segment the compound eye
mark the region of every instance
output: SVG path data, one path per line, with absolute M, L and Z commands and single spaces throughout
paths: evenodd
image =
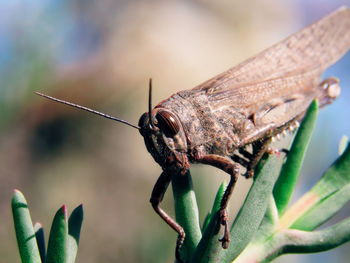
M 158 111 L 158 112 L 155 117 L 158 122 L 157 126 L 158 126 L 160 130 L 164 133 L 166 137 L 174 137 L 179 131 L 179 125 L 175 118 L 173 114 L 167 111 Z

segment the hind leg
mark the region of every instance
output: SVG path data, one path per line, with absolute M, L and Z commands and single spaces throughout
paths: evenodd
M 201 163 L 211 165 L 220 169 L 224 171 L 230 175 L 230 180 L 228 185 L 222 198 L 220 207 L 219 216 L 220 224 L 224 226 L 224 233 L 223 237 L 219 241 L 221 242 L 224 249 L 228 248 L 230 241 L 230 237 L 228 225 L 228 220 L 227 205 L 237 180 L 239 173 L 239 169 L 238 164 L 224 157 L 218 155 L 214 155 L 210 154 L 211 155 L 207 155 L 200 157 L 202 158 L 195 160 Z

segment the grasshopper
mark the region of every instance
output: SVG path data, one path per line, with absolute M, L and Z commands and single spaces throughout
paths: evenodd
M 176 248 L 176 258 L 181 262 L 179 250 L 185 239 L 185 233 L 182 227 L 161 208 L 160 204 L 169 184 L 174 176 L 184 175 L 190 167 L 191 163 L 207 164 L 220 169 L 229 174 L 230 180 L 222 199 L 218 219 L 224 230 L 223 237 L 219 240 L 226 249 L 230 242 L 228 223 L 227 205 L 239 174 L 249 178 L 253 177 L 255 167 L 268 148 L 271 141 L 301 120 L 311 102 L 317 98 L 320 106 L 330 104 L 340 93 L 339 80 L 335 78 L 320 79 L 321 74 L 344 55 L 350 49 L 350 9 L 342 7 L 329 15 L 247 60 L 192 89 L 181 91 L 164 100 L 153 108 L 151 103 L 152 91 L 152 80 L 149 84 L 149 108 L 141 117 L 137 125 L 88 108 L 42 94 L 37 94 L 52 100 L 72 106 L 128 125 L 139 130 L 144 139 L 146 148 L 163 170 L 154 187 L 150 201 L 154 209 L 164 221 L 178 233 Z M 245 169 L 242 174 L 241 167 Z

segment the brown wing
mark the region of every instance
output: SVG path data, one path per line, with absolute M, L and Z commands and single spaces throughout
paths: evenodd
M 204 92 L 211 101 L 226 99 L 230 99 L 230 104 L 240 107 L 249 106 L 254 103 L 278 96 L 294 93 L 295 89 L 289 83 L 286 87 L 287 82 L 280 79 L 299 77 L 305 74 L 310 78 L 316 78 L 328 67 L 334 63 L 348 51 L 350 47 L 350 9 L 343 7 L 333 13 L 267 49 L 256 56 L 251 58 L 187 92 L 192 93 Z M 273 83 L 274 79 L 282 85 L 267 85 L 262 82 L 268 82 Z M 307 88 L 298 86 L 299 90 Z
M 237 147 L 265 136 L 266 132 L 270 131 L 285 124 L 304 112 L 312 100 L 325 95 L 320 83 L 319 77 L 326 68 L 334 63 L 350 49 L 350 9 L 343 7 L 326 17 L 298 32 L 242 63 L 190 90 L 182 91 L 174 95 L 184 99 L 184 104 L 193 105 L 194 117 L 186 119 L 186 115 L 171 105 L 172 101 L 166 101 L 160 105 L 171 108 L 178 113 L 188 132 L 192 145 L 208 144 L 212 145 L 216 139 L 212 134 L 220 134 Z M 195 116 L 200 123 L 194 125 L 193 120 Z M 203 128 L 202 130 L 192 128 L 197 126 Z

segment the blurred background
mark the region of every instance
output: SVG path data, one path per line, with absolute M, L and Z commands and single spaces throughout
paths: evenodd
M 247 1 L 209 0 L 176 1 L 94 0 L 40 0 L 34 1 L 0 0 L 0 235 L 0 262 L 20 262 L 13 227 L 10 203 L 13 189 L 19 189 L 24 193 L 30 206 L 33 221 L 40 221 L 48 233 L 54 214 L 63 203 L 71 209 L 83 202 L 85 214 L 77 262 L 173 262 L 173 257 L 176 235 L 152 210 L 149 199 L 152 188 L 161 171 L 146 150 L 142 137 L 135 129 L 68 107 L 54 103 L 34 95 L 32 91 L 39 91 L 114 115 L 136 124 L 141 114 L 147 110 L 148 79 L 152 76 L 154 84 L 153 104 L 178 91 L 191 88 L 231 67 L 345 4 L 349 5 L 350 1 L 332 0 L 251 0 Z M 341 79 L 342 95 L 334 104 L 322 110 L 295 197 L 299 197 L 315 183 L 324 171 L 337 157 L 338 143 L 343 134 L 350 135 L 350 73 L 350 53 L 326 72 L 324 76 L 335 76 Z M 208 166 L 193 166 L 192 173 L 202 220 L 211 207 L 219 183 L 229 178 L 224 173 Z M 283 256 L 275 262 L 348 262 L 350 245 L 345 245 L 332 251 L 313 255 Z M 235 191 L 231 209 L 231 219 L 242 202 L 251 182 L 241 179 Z M 173 202 L 170 188 L 162 206 L 173 215 Z M 349 215 L 348 207 L 333 220 Z

